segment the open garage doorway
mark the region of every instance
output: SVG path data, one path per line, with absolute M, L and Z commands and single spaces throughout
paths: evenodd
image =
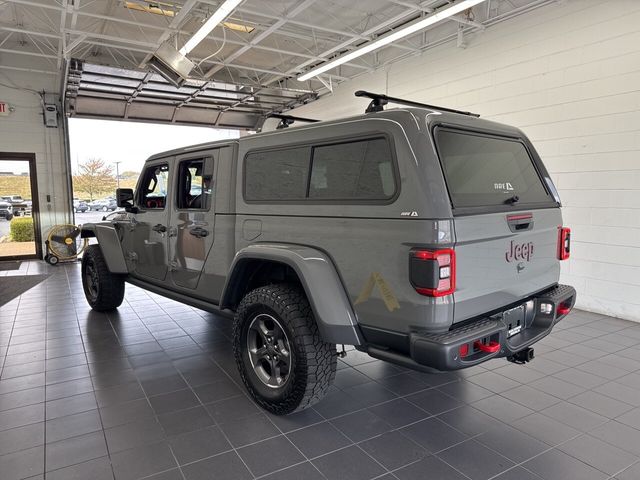
M 0 260 L 14 260 L 34 258 L 41 258 L 41 244 L 36 241 L 40 236 L 38 209 L 38 200 L 36 176 L 35 155 L 31 153 L 6 153 L 0 152 Z
M 156 153 L 192 145 L 226 139 L 238 138 L 239 130 L 219 129 L 207 127 L 78 118 L 70 118 L 69 123 L 70 154 L 73 185 L 73 209 L 76 225 L 98 222 L 118 211 L 115 201 L 116 188 L 135 188 L 139 174 L 147 158 Z

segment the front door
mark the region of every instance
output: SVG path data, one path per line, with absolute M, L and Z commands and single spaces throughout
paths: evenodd
M 206 155 L 197 157 L 189 156 L 178 157 L 176 161 L 175 202 L 172 202 L 172 208 L 169 246 L 171 277 L 176 286 L 195 290 L 198 284 L 205 262 L 214 240 L 214 197 L 215 161 L 219 149 Z
M 130 252 L 126 252 L 132 273 L 143 278 L 162 281 L 166 278 L 168 267 L 168 224 L 169 217 L 170 179 L 171 173 L 169 162 L 162 160 L 147 165 L 141 175 L 141 179 L 136 192 L 136 205 L 138 210 L 128 232 L 130 236 Z

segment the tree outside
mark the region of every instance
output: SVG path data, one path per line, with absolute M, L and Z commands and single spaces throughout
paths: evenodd
M 90 158 L 85 162 L 78 165 L 78 174 L 73 176 L 74 190 L 74 196 L 92 201 L 102 196 L 109 194 L 113 195 L 115 193 L 116 183 L 113 166 L 106 164 L 101 158 Z

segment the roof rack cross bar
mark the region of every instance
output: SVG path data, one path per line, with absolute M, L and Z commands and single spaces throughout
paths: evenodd
M 276 129 L 281 129 L 286 128 L 290 125 L 297 121 L 302 122 L 311 123 L 315 123 L 321 120 L 282 114 L 276 113 L 271 113 L 266 116 L 269 118 L 276 118 L 281 120 Z
M 431 105 L 399 98 L 387 96 L 387 95 L 358 90 L 353 94 L 357 97 L 364 97 L 372 99 L 372 101 L 364 112 L 366 113 L 370 113 L 382 111 L 384 106 L 388 103 L 394 103 L 408 106 L 431 109 L 438 111 L 461 114 L 475 117 L 479 117 L 481 115 L 475 113 Z

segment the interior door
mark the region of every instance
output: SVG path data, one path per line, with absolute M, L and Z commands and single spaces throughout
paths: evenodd
M 141 176 L 141 180 L 136 193 L 136 205 L 138 209 L 129 230 L 131 250 L 129 254 L 129 259 L 133 274 L 144 278 L 162 281 L 166 278 L 168 267 L 168 230 L 170 209 L 167 204 L 171 194 L 170 188 L 170 178 L 172 174 L 169 161 L 163 160 L 147 165 Z
M 176 158 L 175 200 L 172 204 L 170 221 L 171 225 L 169 242 L 171 279 L 176 286 L 194 290 L 198 284 L 206 259 L 213 244 L 215 216 L 214 212 L 215 166 L 219 148 L 202 156 L 184 156 Z

